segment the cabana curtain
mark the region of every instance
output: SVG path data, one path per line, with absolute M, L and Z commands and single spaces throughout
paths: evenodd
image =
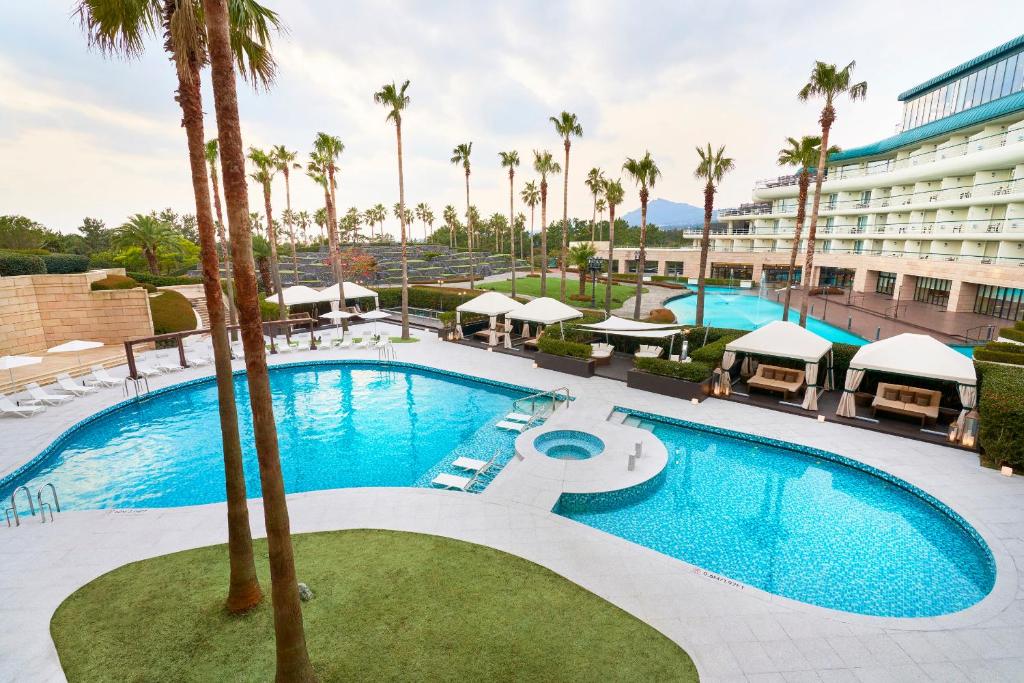
M 865 375 L 865 370 L 851 367 L 847 371 L 843 393 L 840 399 L 836 414 L 840 416 L 849 418 L 856 417 L 856 412 L 855 393 L 859 387 Z
M 733 351 L 726 350 L 723 355 L 721 366 L 723 371 L 720 376 L 720 390 L 723 395 L 729 395 L 731 392 L 731 376 L 729 372 L 731 368 L 734 364 L 736 359 L 736 353 Z
M 962 405 L 962 409 L 958 416 L 956 423 L 956 428 L 958 435 L 963 432 L 964 423 L 967 415 L 971 410 L 975 408 L 977 399 L 977 387 L 958 383 L 957 388 Z
M 817 410 L 818 405 L 817 380 L 819 363 L 815 362 L 806 363 L 805 368 L 806 389 L 802 407 L 807 410 Z

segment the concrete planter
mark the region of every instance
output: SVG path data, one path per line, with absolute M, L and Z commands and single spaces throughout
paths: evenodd
M 627 372 L 627 386 L 633 388 L 682 399 L 695 399 L 702 401 L 707 398 L 706 387 L 707 381 L 698 383 L 660 375 L 653 374 L 633 369 Z
M 543 352 L 539 352 L 535 354 L 535 362 L 539 368 L 552 370 L 582 377 L 589 377 L 594 375 L 595 360 L 591 359 L 582 359 L 571 357 L 548 354 Z

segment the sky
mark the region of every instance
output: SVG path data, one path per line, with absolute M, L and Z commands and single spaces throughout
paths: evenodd
M 317 130 L 340 136 L 347 147 L 340 160 L 339 211 L 398 202 L 395 130 L 371 96 L 384 83 L 409 79 L 411 102 L 402 122 L 406 204 L 429 203 L 438 219 L 446 203 L 465 210 L 464 177 L 449 161 L 454 145 L 473 141 L 471 195 L 481 214 L 508 213 L 508 178 L 497 152 L 516 149 L 523 160 L 515 185 L 533 178 L 532 149 L 549 150 L 562 162 L 563 146 L 548 118 L 564 110 L 576 113 L 584 135 L 573 141 L 569 172 L 569 214 L 589 218 L 592 199 L 582 181 L 594 165 L 619 178 L 623 161 L 649 150 L 663 173 L 650 196 L 702 204 L 701 183 L 693 178 L 697 145 L 725 145 L 736 166 L 716 196 L 716 207 L 749 202 L 754 181 L 786 172 L 774 162 L 786 136 L 814 134 L 821 104 L 795 98 L 816 59 L 842 65 L 856 59 L 855 78 L 869 82 L 866 102 L 840 101 L 832 142 L 850 148 L 892 135 L 901 115 L 898 93 L 1014 37 L 1024 23 L 1024 2 L 977 2 L 953 15 L 933 0 L 796 2 L 576 1 L 539 0 L 535 2 L 264 0 L 279 15 L 286 29 L 273 43 L 279 74 L 268 92 L 241 86 L 240 109 L 245 144 L 263 147 L 283 143 L 305 159 Z M 74 0 L 35 0 L 5 3 L 0 33 L 0 214 L 23 214 L 61 232 L 73 231 L 87 215 L 117 226 L 133 213 L 171 207 L 180 213 L 195 213 L 172 66 L 154 37 L 142 58 L 126 62 L 89 49 L 73 12 Z M 292 178 L 292 209 L 313 211 L 322 205 L 322 191 L 299 171 Z M 561 177 L 553 180 L 548 215 L 561 215 Z M 216 135 L 208 78 L 204 90 L 208 138 Z M 636 188 L 627 181 L 622 213 L 639 206 Z M 284 208 L 284 183 L 274 184 L 274 207 Z M 250 187 L 252 210 L 262 209 L 261 192 Z

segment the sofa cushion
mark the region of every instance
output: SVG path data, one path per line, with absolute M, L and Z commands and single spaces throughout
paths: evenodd
M 929 405 L 931 401 L 931 397 L 926 394 L 917 394 L 915 400 L 916 405 L 925 407 Z
M 908 391 L 899 391 L 899 401 L 905 403 L 912 403 L 914 400 L 915 393 Z
M 776 370 L 769 368 L 763 370 L 762 375 L 765 379 L 770 380 L 774 380 L 776 376 Z
M 899 392 L 894 388 L 886 388 L 883 393 L 883 398 L 888 401 L 894 401 L 898 399 Z

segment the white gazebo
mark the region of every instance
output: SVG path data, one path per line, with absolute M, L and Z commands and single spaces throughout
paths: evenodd
M 721 366 L 724 373 L 723 380 L 736 360 L 737 354 L 780 357 L 798 360 L 805 363 L 806 390 L 802 406 L 806 410 L 817 410 L 818 386 L 818 372 L 824 358 L 825 372 L 824 389 L 832 389 L 832 342 L 792 322 L 779 320 L 771 322 L 726 344 Z
M 291 306 L 314 303 L 321 301 L 320 297 L 321 293 L 313 288 L 302 285 L 296 285 L 282 289 L 282 295 L 286 306 Z M 272 295 L 272 299 L 276 299 L 276 295 Z
M 352 299 L 373 298 L 375 302 L 375 308 L 379 308 L 379 297 L 378 293 L 361 285 L 348 281 L 344 281 L 344 293 L 346 301 Z M 340 298 L 339 284 L 335 283 L 319 292 L 318 302 L 337 302 Z
M 843 417 L 856 417 L 854 395 L 868 370 L 956 383 L 962 409 L 957 421 L 957 431 L 962 430 L 967 413 L 975 407 L 977 399 L 977 377 L 973 360 L 928 335 L 905 333 L 863 346 L 852 358 L 846 375 L 843 393 L 836 414 Z
M 489 335 L 488 342 L 491 347 L 497 344 L 497 316 L 507 315 L 513 311 L 524 308 L 523 304 L 500 292 L 489 291 L 459 305 L 456 309 L 456 323 L 459 337 L 462 337 L 461 314 L 466 313 L 485 315 L 489 317 Z M 505 329 L 506 335 L 511 329 Z
M 580 329 L 584 329 L 609 335 L 621 336 L 644 339 L 659 339 L 670 338 L 669 356 L 672 357 L 672 353 L 674 341 L 674 336 L 682 332 L 682 326 L 677 323 L 653 323 L 621 318 L 614 316 L 609 316 L 606 320 L 592 324 L 580 325 Z
M 548 326 L 556 323 L 560 324 L 566 321 L 583 317 L 582 312 L 555 299 L 548 297 L 543 297 L 532 300 L 520 308 L 507 314 L 507 319 Z

